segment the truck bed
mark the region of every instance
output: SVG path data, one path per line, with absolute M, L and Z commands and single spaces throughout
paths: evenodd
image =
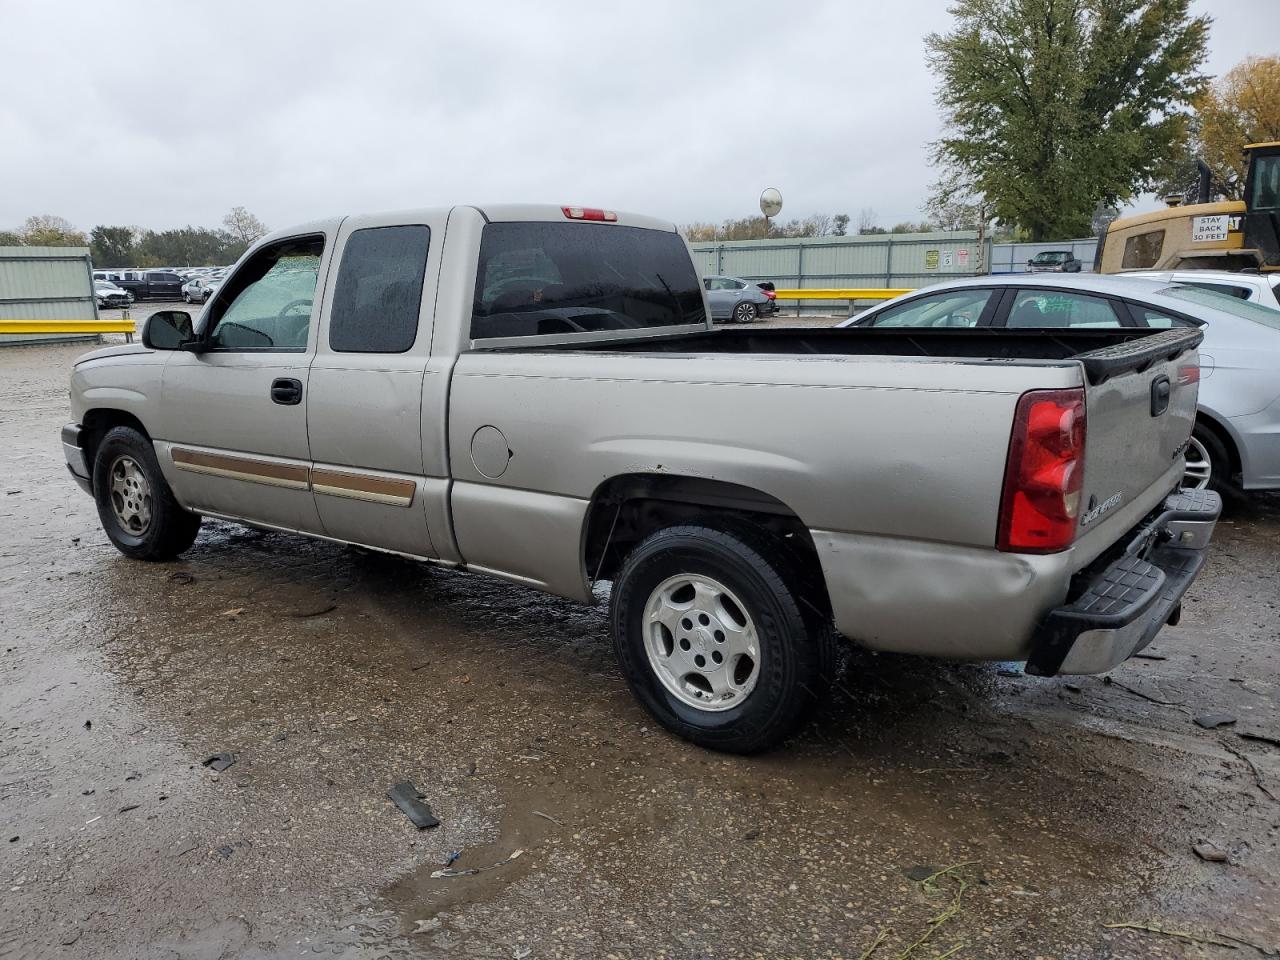
M 1130 370 L 1140 370 L 1159 360 L 1170 359 L 1201 342 L 1202 332 L 1192 329 L 1095 328 L 1051 330 L 1016 330 L 982 327 L 960 329 L 856 328 L 796 328 L 757 329 L 725 328 L 703 333 L 547 346 L 494 348 L 502 352 L 588 351 L 615 354 L 657 353 L 807 356 L 885 356 L 943 358 L 980 361 L 1077 361 L 1083 363 L 1090 383 L 1095 384 Z

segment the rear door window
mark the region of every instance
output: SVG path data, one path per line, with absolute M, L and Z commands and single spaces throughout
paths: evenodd
M 1195 327 L 1198 325 L 1187 319 L 1172 316 L 1164 312 L 1137 304 L 1131 304 L 1132 309 L 1140 324 L 1148 327 L 1161 329 Z
M 1122 321 L 1110 302 L 1103 298 L 1054 290 L 1017 290 L 1005 326 L 1012 328 L 1101 328 L 1123 326 Z
M 919 298 L 884 310 L 872 316 L 869 325 L 876 327 L 955 328 L 976 327 L 994 292 L 990 289 L 965 289 L 949 291 Z
M 399 353 L 410 350 L 417 336 L 420 305 L 431 229 L 424 225 L 368 228 L 354 231 L 346 242 L 338 275 L 329 325 L 329 347 L 336 352 Z
M 483 229 L 470 333 L 473 340 L 634 330 L 706 323 L 702 286 L 682 237 L 673 232 L 603 223 L 516 222 L 487 224 Z

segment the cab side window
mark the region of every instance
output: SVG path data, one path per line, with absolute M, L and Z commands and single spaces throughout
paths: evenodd
M 207 338 L 211 349 L 231 351 L 283 351 L 300 352 L 306 349 L 320 261 L 324 243 L 323 236 L 289 239 L 262 249 L 240 268 L 214 299 L 210 312 Z
M 401 353 L 411 349 L 417 337 L 419 314 L 431 229 L 424 225 L 368 228 L 354 231 L 347 240 L 340 265 L 329 326 L 329 346 L 335 352 Z

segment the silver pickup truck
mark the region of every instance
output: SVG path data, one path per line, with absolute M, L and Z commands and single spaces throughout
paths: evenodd
M 72 476 L 94 496 L 106 535 L 130 558 L 168 560 L 192 545 L 203 515 L 354 544 L 484 573 L 589 604 L 596 581 L 611 581 L 611 624 L 621 668 L 638 698 L 670 730 L 713 749 L 764 750 L 794 729 L 831 674 L 834 631 L 869 649 L 1026 663 L 1030 674 L 1102 673 L 1130 656 L 1179 615 L 1181 597 L 1200 568 L 1221 506 L 1215 494 L 1179 491 L 1184 455 L 1197 405 L 1197 330 L 713 329 L 691 253 L 671 223 L 593 208 L 497 205 L 330 219 L 274 234 L 255 244 L 195 321 L 179 310 L 151 315 L 139 343 L 94 351 L 75 364 L 64 450 Z

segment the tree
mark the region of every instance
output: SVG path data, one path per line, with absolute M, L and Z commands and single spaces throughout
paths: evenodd
M 893 226 L 888 232 L 893 234 L 916 233 L 926 233 L 934 231 L 934 225 L 928 221 L 913 222 L 909 221 L 903 221 Z
M 1155 185 L 1175 161 L 1188 133 L 1188 116 L 1183 110 L 1201 93 L 1209 17 L 1188 15 L 1190 0 L 968 0 L 950 10 L 957 22 L 951 33 L 926 37 L 931 67 L 939 81 L 936 99 L 945 119 L 945 135 L 933 144 L 935 163 L 944 169 L 943 181 L 951 190 L 983 199 L 997 219 L 1026 227 L 1034 241 L 1085 235 L 1098 203 L 1117 204 Z
M 228 233 L 246 248 L 255 241 L 268 232 L 268 228 L 257 217 L 250 213 L 243 206 L 236 206 L 224 217 L 222 222 Z
M 848 214 L 843 214 L 834 215 L 833 221 L 832 234 L 838 236 L 846 236 L 850 218 Z
M 94 227 L 90 235 L 91 259 L 96 267 L 124 267 L 133 265 L 135 242 L 132 228 L 125 226 L 99 226 Z
M 17 246 L 22 245 L 23 241 L 22 237 L 17 232 L 0 230 L 0 247 L 7 246 Z
M 1250 143 L 1280 140 L 1280 56 L 1248 58 L 1229 71 L 1196 101 L 1199 153 L 1212 172 L 1215 190 L 1231 200 L 1242 197 L 1245 171 L 1242 147 Z
M 680 227 L 678 231 L 690 242 L 707 242 L 714 241 L 717 237 L 717 228 L 715 224 L 707 222 L 694 222 Z
M 29 217 L 18 231 L 24 245 L 32 246 L 88 246 L 88 238 L 66 219 L 55 215 L 38 215 Z

